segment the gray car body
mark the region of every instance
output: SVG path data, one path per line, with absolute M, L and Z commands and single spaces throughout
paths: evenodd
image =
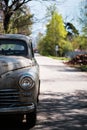
M 40 83 L 39 70 L 39 66 L 34 56 L 32 45 L 32 40 L 27 36 L 19 34 L 6 34 L 4 35 L 0 35 L 0 39 L 7 39 L 14 40 L 12 39 L 20 40 L 24 41 L 26 44 L 27 48 L 27 52 L 26 56 L 3 56 L 1 54 L 0 58 L 2 59 L 2 62 L 5 57 L 6 57 L 6 61 L 7 59 L 11 59 L 10 63 L 12 61 L 11 66 L 12 66 L 12 63 L 14 67 L 8 67 L 10 68 L 2 72 L 1 68 L 0 71 L 0 115 L 7 114 L 24 114 L 32 112 L 36 109 L 37 105 L 37 99 L 39 95 Z M 27 90 L 26 91 L 21 88 L 19 84 L 19 80 L 21 76 L 27 76 L 32 77 L 33 81 L 34 81 L 34 85 L 31 89 Z M 17 60 L 17 57 L 22 59 L 23 65 L 17 64 L 17 65 L 16 69 L 13 60 Z M 29 64 L 27 64 L 28 60 L 29 60 Z M 26 63 L 24 63 L 25 61 Z M 23 61 L 24 59 L 24 62 Z M 26 61 L 27 59 L 27 62 Z M 15 62 L 16 64 L 16 61 Z

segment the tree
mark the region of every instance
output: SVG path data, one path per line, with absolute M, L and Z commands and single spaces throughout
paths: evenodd
M 0 10 L 4 11 L 3 12 L 4 17 L 3 18 L 3 24 L 5 32 L 8 32 L 8 30 L 11 18 L 16 11 L 20 9 L 22 10 L 22 6 L 30 1 L 33 1 L 31 0 L 0 0 Z M 58 2 L 59 4 L 59 1 L 57 0 L 48 0 L 49 2 L 52 1 L 56 3 Z M 45 1 L 43 0 L 36 0 L 40 2 Z
M 68 33 L 67 32 L 67 36 L 73 38 L 73 36 L 78 36 L 79 34 L 78 30 L 76 28 L 72 23 L 68 22 L 66 24 L 65 22 L 65 27 Z
M 85 0 L 84 0 L 82 1 L 81 2 L 80 15 L 79 20 L 81 31 L 80 35 L 79 36 L 74 38 L 72 42 L 74 50 L 75 49 L 77 49 L 87 51 L 87 1 Z
M 81 11 L 80 19 L 80 21 L 79 19 L 81 26 L 82 24 L 82 31 L 85 36 L 87 36 L 87 1 L 85 0 L 81 2 L 81 9 L 80 13 Z
M 8 32 L 9 24 L 10 24 L 10 20 L 13 15 L 17 10 L 22 9 L 22 6 L 32 0 L 3 0 L 1 1 L 0 2 L 0 7 L 3 12 L 4 16 L 3 20 L 3 24 L 5 32 Z
M 44 41 L 41 42 L 40 40 L 40 44 L 44 44 L 43 45 L 42 49 L 43 48 L 44 49 L 40 52 L 44 52 L 45 54 L 54 55 L 55 55 L 55 47 L 57 44 L 60 48 L 60 50 L 64 48 L 62 48 L 64 43 L 65 45 L 66 43 L 66 41 L 65 41 L 67 34 L 67 32 L 64 26 L 64 23 L 61 15 L 59 15 L 55 10 L 52 14 L 52 18 L 51 19 L 47 25 L 47 28 L 46 35 L 43 40 L 45 41 L 43 42 Z M 38 45 L 40 46 L 42 45 Z
M 73 49 L 76 50 L 74 49 L 81 50 L 87 51 L 87 37 L 83 36 L 84 35 L 80 36 L 79 34 L 79 36 L 74 38 L 72 41 Z
M 10 24 L 10 29 L 8 29 L 12 32 L 14 32 L 15 29 L 17 33 L 21 33 L 29 35 L 30 33 L 31 35 L 31 26 L 33 23 L 32 18 L 34 16 L 30 14 L 30 12 L 29 8 L 25 5 L 24 4 L 22 10 L 17 10 L 12 17 L 10 21 L 11 21 Z

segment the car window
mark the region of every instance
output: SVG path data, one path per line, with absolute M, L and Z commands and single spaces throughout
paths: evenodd
M 26 42 L 25 42 L 21 40 L 13 40 L 9 39 L 11 40 L 7 39 L 1 39 L 0 42 L 0 55 L 27 55 L 27 46 Z

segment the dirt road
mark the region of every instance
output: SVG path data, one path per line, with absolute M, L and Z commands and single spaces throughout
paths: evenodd
M 38 106 L 38 117 L 36 126 L 32 129 L 35 130 L 77 130 L 87 130 L 87 73 L 74 69 L 76 68 L 71 68 L 62 63 L 62 61 L 58 61 L 50 58 L 40 56 L 36 56 L 37 62 L 39 63 L 40 67 L 41 88 L 40 102 Z

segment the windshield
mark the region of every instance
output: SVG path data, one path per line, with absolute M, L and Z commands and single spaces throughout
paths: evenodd
M 23 40 L 19 40 L 5 39 L 0 39 L 0 55 L 12 55 L 25 56 L 27 55 L 27 46 L 26 42 L 22 41 Z

